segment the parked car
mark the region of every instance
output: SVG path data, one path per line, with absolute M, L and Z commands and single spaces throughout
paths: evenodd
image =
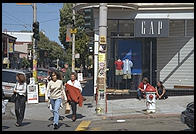
M 2 89 L 6 98 L 10 98 L 11 97 L 13 93 L 14 87 L 15 86 L 17 81 L 16 78 L 17 73 L 21 73 L 25 75 L 27 84 L 31 83 L 30 82 L 30 77 L 32 77 L 32 73 L 28 71 L 24 70 L 8 69 L 2 69 Z
M 37 74 L 38 82 L 45 82 L 45 81 L 49 75 L 50 71 L 49 69 L 41 68 L 37 68 Z
M 192 102 L 188 104 L 186 108 L 186 110 L 181 113 L 181 121 L 185 124 L 192 129 L 194 129 L 194 102 Z

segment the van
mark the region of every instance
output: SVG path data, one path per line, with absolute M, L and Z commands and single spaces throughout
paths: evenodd
M 10 98 L 12 96 L 13 92 L 15 86 L 17 81 L 16 79 L 16 75 L 19 73 L 24 74 L 26 78 L 26 80 L 27 86 L 30 82 L 30 77 L 32 77 L 32 73 L 28 71 L 24 70 L 10 69 L 2 69 L 2 89 L 4 93 L 5 97 L 6 98 Z

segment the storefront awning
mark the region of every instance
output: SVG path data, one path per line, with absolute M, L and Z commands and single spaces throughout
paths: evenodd
M 194 13 L 138 13 L 135 18 L 136 19 L 194 19 Z

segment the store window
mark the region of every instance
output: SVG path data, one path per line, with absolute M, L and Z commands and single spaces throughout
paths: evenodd
M 194 20 L 187 20 L 187 34 L 185 35 L 190 36 L 192 36 L 193 38 L 194 34 Z
M 107 21 L 108 25 L 107 23 L 108 27 L 108 28 L 107 31 L 108 29 L 108 34 L 106 34 L 110 37 L 111 36 L 117 36 L 118 30 L 118 20 L 109 20 Z
M 134 34 L 134 24 L 132 20 L 119 20 L 119 36 L 133 36 Z
M 184 20 L 171 20 L 169 26 L 169 36 L 177 36 L 175 37 L 180 36 L 184 36 L 185 34 L 185 24 Z
M 108 27 L 108 34 L 109 38 L 111 36 L 134 36 L 134 21 L 132 20 L 108 20 L 108 25 L 107 23 Z

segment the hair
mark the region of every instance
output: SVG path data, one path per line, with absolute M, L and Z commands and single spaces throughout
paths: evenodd
M 52 74 L 55 73 L 55 75 L 56 75 L 58 80 L 62 80 L 60 73 L 54 70 L 50 73 L 51 80 L 54 80 L 52 78 Z
M 16 75 L 18 78 L 19 83 L 23 83 L 26 82 L 26 78 L 24 74 L 19 73 Z
M 161 81 L 157 81 L 160 83 L 160 87 L 163 88 L 164 86 L 163 87 L 163 82 Z
M 145 77 L 144 76 L 143 81 L 146 81 L 148 84 L 149 81 L 147 77 Z
M 70 76 L 73 75 L 74 75 L 77 80 L 77 73 L 73 72 L 72 72 Z

